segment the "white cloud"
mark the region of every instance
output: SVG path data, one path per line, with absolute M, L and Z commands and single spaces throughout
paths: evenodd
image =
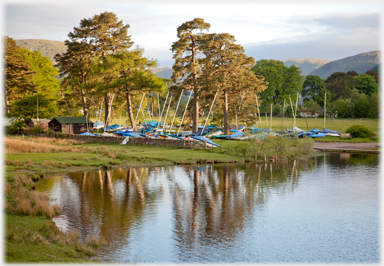
M 81 19 L 88 18 L 106 11 L 113 12 L 125 23 L 130 25 L 129 33 L 134 42 L 146 50 L 146 56 L 158 59 L 162 66 L 167 66 L 172 63 L 172 55 L 169 50 L 173 42 L 177 40 L 176 29 L 184 22 L 200 17 L 211 24 L 211 32 L 221 33 L 226 32 L 234 36 L 239 44 L 258 43 L 259 48 L 266 42 L 274 47 L 279 47 L 283 43 L 295 51 L 305 43 L 318 42 L 328 42 L 337 47 L 345 45 L 345 51 L 359 44 L 364 53 L 369 47 L 378 47 L 378 25 L 380 6 L 375 2 L 366 3 L 342 2 L 338 1 L 321 3 L 295 2 L 288 3 L 272 1 L 267 4 L 256 2 L 228 2 L 196 1 L 189 3 L 181 3 L 177 1 L 164 2 L 146 1 L 139 2 L 129 1 L 112 1 L 104 2 L 94 1 L 57 4 L 15 0 L 4 5 L 6 34 L 15 39 L 46 39 L 64 41 L 69 33 L 74 27 L 79 25 Z M 288 47 L 277 53 L 289 53 Z M 322 58 L 332 57 L 323 50 L 325 54 Z M 348 43 L 355 38 L 356 44 Z M 313 54 L 319 54 L 316 50 L 312 50 Z

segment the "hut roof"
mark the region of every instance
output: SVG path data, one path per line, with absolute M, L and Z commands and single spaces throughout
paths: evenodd
M 83 124 L 87 123 L 92 124 L 94 123 L 85 117 L 56 117 L 53 119 L 55 119 L 61 123 L 62 124 Z M 53 120 L 52 118 L 51 122 Z
M 37 123 L 48 124 L 48 122 L 49 122 L 53 119 L 40 118 L 42 119 L 38 118 L 40 119 L 31 119 L 31 120 L 34 124 Z

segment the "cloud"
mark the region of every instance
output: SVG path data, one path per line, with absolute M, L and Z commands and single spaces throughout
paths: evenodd
M 6 34 L 15 39 L 45 39 L 59 41 L 64 41 L 75 26 L 79 26 L 81 19 L 88 18 L 105 11 L 113 12 L 126 24 L 130 25 L 128 32 L 135 44 L 145 49 L 145 56 L 157 59 L 162 67 L 171 66 L 173 62 L 170 49 L 173 42 L 177 40 L 176 29 L 183 23 L 197 17 L 201 17 L 212 25 L 210 32 L 227 32 L 232 35 L 245 47 L 247 54 L 256 58 L 284 59 L 296 57 L 308 57 L 332 60 L 359 53 L 379 49 L 378 41 L 379 35 L 379 13 L 376 6 L 352 3 L 335 5 L 329 3 L 321 5 L 286 3 L 275 4 L 245 3 L 238 4 L 228 3 L 218 5 L 211 2 L 199 2 L 195 5 L 181 4 L 177 2 L 160 3 L 153 1 L 144 0 L 140 2 L 111 0 L 107 2 L 76 1 L 76 8 L 74 8 L 75 3 L 52 4 L 48 3 L 12 3 L 4 6 Z

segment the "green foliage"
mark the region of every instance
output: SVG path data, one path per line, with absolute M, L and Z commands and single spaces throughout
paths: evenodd
M 367 127 L 363 125 L 353 125 L 347 129 L 346 132 L 346 133 L 350 133 L 350 135 L 354 138 L 370 138 L 372 135 L 372 131 Z
M 278 103 L 274 105 L 273 104 L 272 111 L 273 116 L 279 115 L 283 115 L 283 106 Z
M 53 117 L 57 116 L 58 112 L 57 105 L 53 104 L 45 95 L 37 95 L 28 97 L 27 97 L 18 101 L 14 103 L 15 108 L 11 110 L 11 115 L 15 117 L 19 117 L 24 119 L 24 121 L 28 121 L 32 118 L 37 117 L 37 100 L 38 102 L 38 107 L 39 117 L 53 118 Z
M 261 107 L 264 109 L 269 107 L 271 103 L 276 104 L 283 104 L 284 100 L 289 101 L 289 96 L 294 97 L 298 92 L 301 93 L 302 88 L 303 76 L 302 76 L 299 68 L 293 65 L 289 67 L 285 66 L 283 62 L 276 60 L 267 60 L 263 60 L 257 61 L 255 65 L 252 69 L 257 76 L 261 76 L 265 77 L 265 81 L 268 82 L 268 88 L 263 91 L 260 95 L 261 102 Z
M 334 73 L 325 80 L 325 82 L 327 86 L 327 90 L 329 94 L 327 92 L 327 101 L 330 102 L 340 98 L 344 98 L 344 99 L 348 98 L 351 94 L 352 89 L 355 87 L 355 81 L 353 77 L 359 75 L 354 71 L 349 71 L 348 73 L 340 72 L 336 72 Z
M 23 56 L 20 48 L 13 39 L 6 36 L 4 39 L 4 67 L 3 72 L 5 79 L 5 88 L 6 116 L 9 115 L 9 110 L 13 110 L 12 104 L 16 101 L 20 100 L 24 97 L 26 93 L 30 93 L 34 91 L 35 86 L 32 80 L 32 75 L 34 72 L 31 68 L 30 63 Z
M 31 130 L 32 134 L 39 134 L 44 133 L 44 131 L 43 127 L 39 124 L 37 125 L 35 125 Z
M 326 90 L 326 85 L 323 79 L 322 79 L 318 76 L 312 75 L 307 75 L 303 84 L 303 89 L 302 94 L 303 98 L 312 98 L 313 100 L 314 101 L 323 106 L 324 104 L 324 97 Z
M 193 89 L 194 96 L 193 105 L 193 111 L 192 115 L 193 119 L 193 126 L 192 131 L 194 132 L 198 131 L 199 110 L 199 103 L 198 101 L 200 89 L 197 85 L 196 80 L 200 70 L 203 59 L 203 54 L 200 48 L 206 38 L 206 34 L 202 31 L 208 31 L 211 25 L 203 20 L 202 18 L 195 18 L 194 20 L 185 22 L 177 28 L 177 34 L 178 40 L 172 44 L 172 48 L 171 48 L 175 62 L 172 68 L 173 72 L 171 79 L 174 85 L 171 89 L 176 91 L 179 95 L 183 89 L 191 88 L 191 93 Z
M 23 119 L 22 118 L 18 118 L 14 120 L 13 121 L 12 125 L 8 128 L 9 133 L 13 134 L 17 134 L 21 133 L 21 132 L 24 128 L 25 127 L 25 123 Z
M 34 71 L 33 78 L 33 82 L 35 86 L 35 92 L 46 96 L 50 99 L 58 99 L 59 97 L 60 83 L 58 78 L 59 74 L 58 70 L 54 67 L 50 59 L 42 55 L 40 51 L 32 52 L 22 47 L 21 52 L 24 58 L 28 61 L 31 66 L 32 71 Z
M 369 96 L 370 95 L 374 93 L 377 93 L 379 88 L 377 83 L 376 82 L 374 77 L 368 74 L 361 74 L 363 75 L 353 77 L 353 78 L 355 81 L 355 87 L 358 91 L 363 93 Z
M 271 157 L 275 158 L 286 159 L 289 157 L 306 154 L 312 153 L 312 148 L 314 144 L 314 140 L 310 138 L 297 139 L 293 139 L 285 137 L 280 137 L 278 138 L 267 138 L 261 141 L 259 140 L 251 140 L 247 145 L 247 149 L 252 153 L 256 153 L 260 155 L 266 154 L 267 157 Z
M 306 101 L 304 101 L 304 106 L 306 107 L 305 112 L 307 112 L 313 115 L 314 115 L 314 114 L 319 112 L 321 108 L 319 104 L 315 101 L 314 100 L 312 97 L 311 99 L 310 99 Z

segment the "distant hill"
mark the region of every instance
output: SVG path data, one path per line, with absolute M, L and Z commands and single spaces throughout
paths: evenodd
M 163 67 L 165 68 L 161 68 L 151 69 L 153 73 L 157 75 L 159 77 L 163 79 L 171 79 L 171 77 L 173 73 L 172 67 Z
M 66 52 L 67 49 L 64 43 L 65 42 L 54 41 L 39 39 L 17 39 L 19 40 L 15 40 L 17 45 L 21 47 L 23 47 L 31 51 L 39 51 L 43 54 L 41 55 L 48 57 L 53 63 L 54 61 L 54 56 L 58 53 L 62 53 Z
M 378 51 L 373 51 L 359 54 L 354 56 L 349 57 L 338 60 L 332 61 L 326 64 L 311 72 L 310 75 L 316 75 L 324 79 L 328 78 L 332 74 L 336 72 L 343 72 L 345 73 L 349 71 L 356 71 L 359 75 L 364 73 L 369 70 L 373 69 L 375 67 L 379 64 L 381 51 L 377 50 Z
M 310 58 L 292 58 L 294 59 L 289 59 L 279 60 L 283 62 L 284 62 L 285 65 L 289 67 L 289 66 L 294 65 L 300 68 L 301 70 L 302 75 L 306 76 L 307 75 L 316 69 L 332 61 L 327 60 Z

